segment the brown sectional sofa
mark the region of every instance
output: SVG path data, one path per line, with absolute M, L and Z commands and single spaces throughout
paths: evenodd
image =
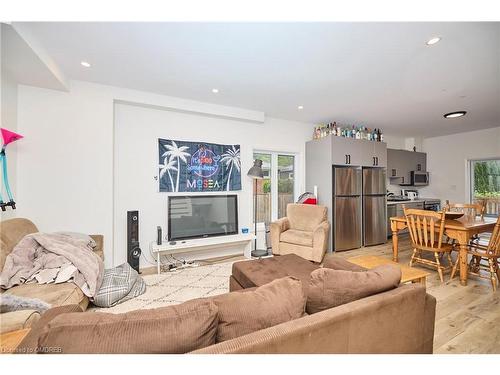
M 36 298 L 41 300 L 49 304 L 54 307 L 58 306 L 75 304 L 80 306 L 82 310 L 86 310 L 89 303 L 88 299 L 78 287 L 74 283 L 51 284 L 40 285 L 30 283 L 16 286 L 7 290 L 0 290 L 1 293 L 10 294 L 23 297 Z M 29 220 L 24 218 L 15 218 L 0 222 L 0 270 L 3 269 L 5 262 L 7 256 L 24 236 L 29 234 L 38 232 L 37 226 Z M 11 331 L 30 327 L 35 322 L 40 318 L 39 312 L 31 310 L 21 310 L 2 314 L 1 319 L 0 332 L 4 333 Z M 91 235 L 97 245 L 94 251 L 101 259 L 104 259 L 103 246 L 103 235 Z
M 333 353 L 338 354 L 391 354 L 395 353 L 416 354 L 432 354 L 436 300 L 425 292 L 425 287 L 416 284 L 402 285 L 395 289 L 294 320 L 194 351 L 193 353 L 214 354 L 251 354 L 255 353 L 296 354 L 300 353 L 317 354 Z
M 406 284 L 390 290 L 309 315 L 305 315 L 281 323 L 204 347 L 190 352 L 203 354 L 256 353 L 414 353 L 432 353 L 436 302 L 435 298 L 426 293 L 425 287 L 419 284 Z M 124 322 L 137 316 L 141 318 L 138 323 L 132 323 L 131 329 L 137 330 L 140 323 L 140 332 L 151 330 L 151 335 L 142 335 L 141 352 L 150 348 L 159 348 L 166 337 L 171 337 L 169 324 L 158 323 L 171 313 L 170 307 L 132 312 L 108 317 L 104 314 L 90 313 L 63 315 L 51 325 L 52 333 L 42 326 L 55 316 L 76 308 L 71 306 L 64 306 L 55 311 L 49 310 L 35 326 L 31 333 L 20 346 L 21 351 L 30 351 L 30 345 L 50 344 L 51 347 L 68 340 L 68 328 L 76 335 L 66 348 L 67 352 L 87 353 L 93 351 L 85 345 L 75 346 L 72 342 L 85 342 L 88 334 L 91 342 L 101 332 L 101 328 L 115 323 L 114 337 L 122 342 L 130 342 L 126 328 L 122 333 L 116 321 Z M 318 266 L 291 255 L 234 264 L 236 270 L 247 267 L 244 271 L 231 276 L 232 289 L 238 294 L 267 288 L 271 283 L 288 278 L 302 280 L 296 287 L 307 293 L 303 283 Z M 241 298 L 226 298 L 227 294 L 203 299 L 218 304 L 222 300 L 240 301 L 232 304 L 234 309 L 241 302 Z M 137 346 L 119 343 L 117 352 L 132 353 L 137 352 Z M 265 310 L 272 309 L 281 310 L 276 305 L 279 298 L 268 298 L 270 305 L 261 307 Z M 240 307 L 241 314 L 252 317 L 258 314 L 258 309 L 250 313 L 251 308 Z M 244 288 L 236 278 L 245 273 L 249 277 Z M 183 331 L 182 327 L 176 327 L 176 335 L 192 335 L 189 330 Z M 79 322 L 95 322 L 89 329 L 82 329 Z M 261 275 L 259 281 L 249 273 L 249 269 Z M 112 342 L 104 345 L 106 349 L 114 346 Z M 166 330 L 164 335 L 160 334 L 162 327 Z M 342 268 L 349 264 L 340 262 Z M 264 267 L 267 263 L 274 267 Z M 148 320 L 155 323 L 144 324 Z M 256 283 L 264 283 L 260 287 Z

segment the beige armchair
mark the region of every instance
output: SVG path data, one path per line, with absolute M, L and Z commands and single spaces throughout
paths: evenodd
M 327 208 L 323 206 L 300 204 L 287 204 L 287 216 L 278 220 L 270 225 L 271 242 L 273 254 L 278 255 L 283 255 L 293 253 L 305 259 L 320 263 L 321 262 L 327 249 L 330 229 L 330 225 L 327 219 Z

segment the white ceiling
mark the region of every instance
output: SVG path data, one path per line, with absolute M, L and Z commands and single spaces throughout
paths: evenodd
M 70 78 L 263 111 L 269 116 L 306 122 L 318 123 L 332 121 L 381 128 L 385 133 L 426 137 L 500 126 L 500 23 L 447 23 L 130 23 L 23 23 L 22 27 L 29 29 L 66 75 Z M 443 113 L 464 109 L 469 113 L 463 118 L 444 120 Z M 424 43 L 433 36 L 442 36 L 442 41 L 432 47 Z M 93 64 L 89 70 L 79 65 L 82 59 Z M 216 95 L 210 91 L 216 87 L 221 91 Z M 298 111 L 297 105 L 303 105 L 305 109 Z

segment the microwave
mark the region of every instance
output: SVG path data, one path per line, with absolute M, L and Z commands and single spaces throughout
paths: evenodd
M 424 186 L 429 184 L 429 173 L 427 172 L 415 171 L 411 171 L 411 185 L 416 186 Z

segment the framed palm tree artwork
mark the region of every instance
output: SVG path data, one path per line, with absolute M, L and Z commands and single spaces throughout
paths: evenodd
M 158 161 L 159 192 L 189 192 L 228 191 L 241 190 L 241 172 L 240 145 L 227 145 L 210 143 L 182 141 L 176 140 L 158 139 L 159 148 Z

